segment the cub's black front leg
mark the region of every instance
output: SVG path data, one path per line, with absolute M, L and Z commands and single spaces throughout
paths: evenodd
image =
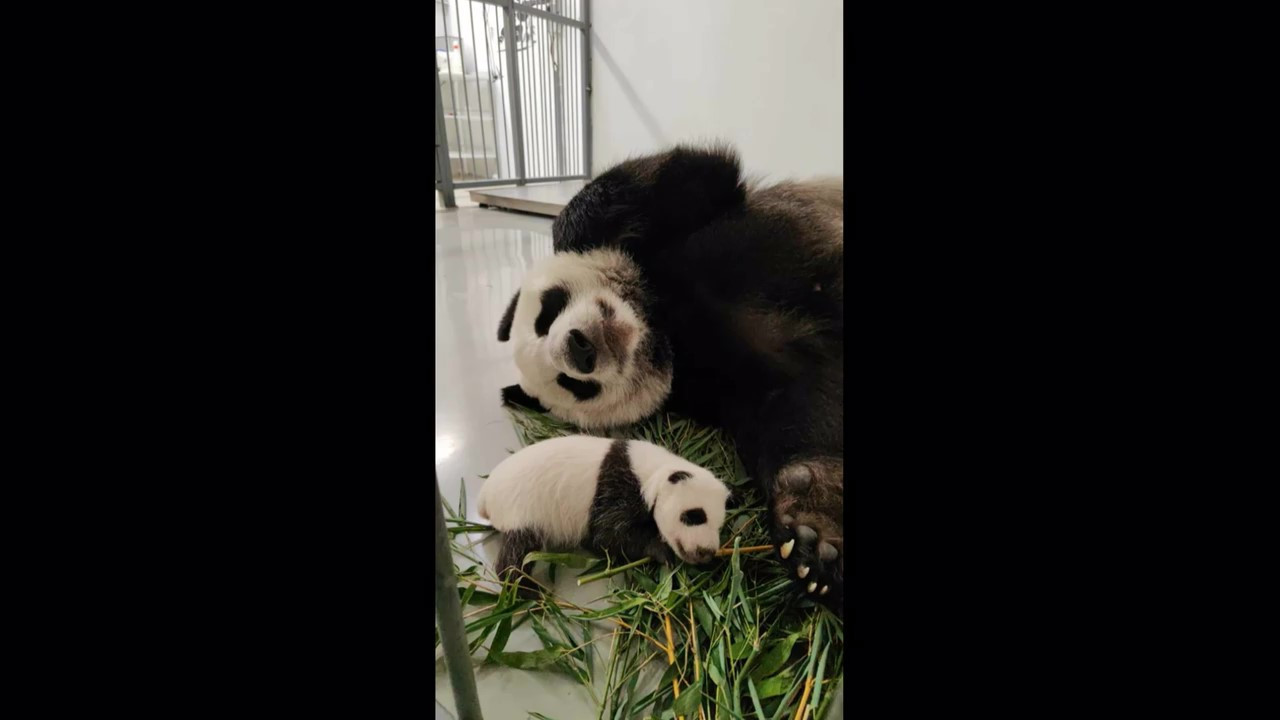
M 513 577 L 517 579 L 519 587 L 519 594 L 523 597 L 532 597 L 536 595 L 536 586 L 527 576 L 533 565 L 523 566 L 523 558 L 529 553 L 543 549 L 543 540 L 540 534 L 530 529 L 519 529 L 502 533 L 502 548 L 499 555 L 496 570 L 498 577 L 505 582 Z

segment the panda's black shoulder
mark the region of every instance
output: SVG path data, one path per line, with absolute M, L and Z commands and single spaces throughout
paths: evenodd
M 726 144 L 712 144 L 704 147 L 684 145 L 662 152 L 631 159 L 614 166 L 587 184 L 564 208 L 553 223 L 553 247 L 556 252 L 582 252 L 603 247 L 617 247 L 637 256 L 643 256 L 670 243 L 679 242 L 723 214 L 742 206 L 746 198 L 746 190 L 737 153 Z

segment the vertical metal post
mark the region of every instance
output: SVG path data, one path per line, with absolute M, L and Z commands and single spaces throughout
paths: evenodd
M 447 669 L 449 674 L 459 720 L 482 720 L 481 710 L 465 634 L 453 563 L 443 511 L 438 480 L 436 476 L 435 517 L 435 592 L 438 621 Z
M 523 135 L 523 121 L 521 107 L 521 98 L 520 77 L 514 29 L 514 12 L 512 2 L 508 0 L 507 4 L 503 6 L 505 39 L 511 92 L 510 98 L 515 158 L 516 185 L 524 185 L 526 176 Z
M 553 100 L 555 145 L 555 167 L 553 172 L 554 176 L 562 176 L 566 174 L 564 165 L 565 161 L 565 145 L 568 138 L 565 132 L 563 111 L 564 105 L 562 71 L 564 66 L 563 49 L 563 40 L 566 32 L 562 25 L 556 24 L 550 28 L 551 36 L 551 60 L 553 77 L 552 82 L 554 96 Z
M 436 154 L 437 174 L 440 180 L 439 188 L 446 208 L 456 208 L 447 137 L 445 130 L 441 90 L 441 82 L 438 63 L 437 61 L 435 79 L 435 98 Z
M 583 110 L 583 135 L 584 173 L 589 179 L 592 175 L 592 134 L 590 101 L 592 77 L 591 69 L 590 34 L 591 29 L 590 14 L 590 0 L 582 0 L 583 6 L 583 21 L 585 26 L 582 31 L 583 37 L 582 44 L 583 48 L 584 72 L 582 92 Z

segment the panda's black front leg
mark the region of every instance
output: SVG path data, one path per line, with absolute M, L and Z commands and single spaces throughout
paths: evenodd
M 838 608 L 842 602 L 844 575 L 843 491 L 843 458 L 818 456 L 798 458 L 782 467 L 773 477 L 770 507 L 773 540 L 778 554 L 804 592 L 818 600 Z
M 739 447 L 750 448 L 750 466 L 754 466 L 768 505 L 770 531 L 777 556 L 788 569 L 800 593 L 838 610 L 842 605 L 844 577 L 842 409 L 838 391 L 818 383 L 792 386 L 770 394 L 761 405 L 758 420 L 749 430 L 744 429 Z

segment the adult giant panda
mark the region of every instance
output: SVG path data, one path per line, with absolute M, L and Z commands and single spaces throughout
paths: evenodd
M 736 155 L 729 147 L 682 147 L 620 163 L 591 182 L 571 200 L 553 223 L 554 256 L 532 270 L 500 320 L 499 340 L 513 342 L 521 383 L 503 389 L 503 402 L 546 410 L 583 428 L 600 429 L 631 423 L 664 408 L 726 429 L 769 504 L 773 536 L 783 562 L 791 566 L 801 593 L 830 585 L 831 592 L 819 599 L 839 605 L 843 594 L 843 192 L 842 181 L 786 182 L 764 187 L 744 181 Z

